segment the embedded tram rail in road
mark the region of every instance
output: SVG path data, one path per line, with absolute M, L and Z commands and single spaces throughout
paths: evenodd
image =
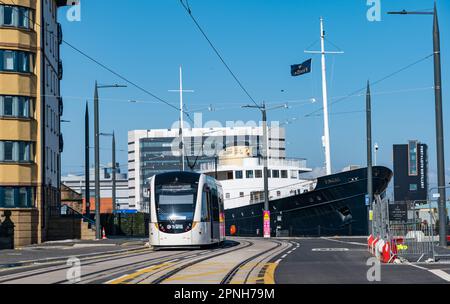
M 240 244 L 233 248 L 227 249 L 218 249 L 188 256 L 180 260 L 173 260 L 169 262 L 151 266 L 107 282 L 113 284 L 121 284 L 125 283 L 138 284 L 188 284 L 192 283 L 201 284 L 256 283 L 274 283 L 272 271 L 272 277 L 265 272 L 270 269 L 267 264 L 269 260 L 292 246 L 290 243 L 283 241 L 276 241 L 260 239 L 239 239 Z

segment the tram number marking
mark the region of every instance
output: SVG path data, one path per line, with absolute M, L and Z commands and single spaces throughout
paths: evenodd
M 258 289 L 254 288 L 256 289 L 219 289 L 219 292 L 218 299 L 275 299 L 275 290 L 273 289 Z

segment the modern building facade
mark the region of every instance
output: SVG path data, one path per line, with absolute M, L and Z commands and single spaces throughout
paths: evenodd
M 112 213 L 112 166 L 110 163 L 107 167 L 100 170 L 100 186 L 101 210 L 104 213 Z M 130 209 L 135 209 L 134 205 L 129 203 L 128 179 L 127 174 L 121 173 L 119 164 L 116 164 L 116 202 L 115 209 L 119 210 Z M 86 209 L 85 202 L 86 186 L 84 173 L 83 175 L 76 175 L 70 174 L 61 178 L 63 184 L 80 194 L 83 199 L 82 213 L 84 213 Z M 90 168 L 90 207 L 92 214 L 95 209 L 95 172 L 94 168 Z M 107 204 L 109 206 L 103 206 L 103 204 Z
M 154 129 L 152 130 L 133 130 L 128 133 L 128 158 L 129 192 L 130 204 L 134 204 L 138 210 L 142 210 L 145 203 L 148 178 L 155 174 L 182 169 L 179 129 Z M 183 138 L 185 155 L 184 164 L 185 170 L 199 171 L 202 163 L 214 161 L 221 151 L 228 147 L 245 146 L 250 147 L 254 157 L 262 155 L 263 144 L 263 127 L 252 127 L 244 126 L 242 127 L 200 128 L 184 129 Z M 280 127 L 270 127 L 268 134 L 268 158 L 273 159 L 286 159 L 285 129 Z
M 411 140 L 406 144 L 397 144 L 393 146 L 394 178 L 394 201 L 426 201 L 428 192 L 428 148 L 426 144 L 421 143 L 416 140 Z
M 62 41 L 62 31 L 57 19 L 58 8 L 66 5 L 66 1 L 46 0 L 3 0 L 0 4 L 0 216 L 6 211 L 13 213 L 11 218 L 15 225 L 14 239 L 16 247 L 46 240 L 49 215 L 52 209 L 60 205 L 60 157 L 63 147 L 62 136 L 60 130 L 60 121 L 63 105 L 60 90 L 60 82 L 62 78 L 62 63 L 60 57 L 60 45 Z

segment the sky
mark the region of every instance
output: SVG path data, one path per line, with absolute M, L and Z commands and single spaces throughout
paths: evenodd
M 432 10 L 432 0 L 381 0 L 381 20 L 370 22 L 367 17 L 367 0 L 264 0 L 190 0 L 189 4 L 193 15 L 251 96 L 259 103 L 264 101 L 271 105 L 278 105 L 289 101 L 290 108 L 268 112 L 269 121 L 290 122 L 287 127 L 287 156 L 306 158 L 311 169 L 323 167 L 324 157 L 321 140 L 323 129 L 320 55 L 304 54 L 304 49 L 319 50 L 319 17 L 325 18 L 326 48 L 331 51 L 343 50 L 345 54 L 327 55 L 327 72 L 330 113 L 331 154 L 333 171 L 338 171 L 350 164 L 364 166 L 366 161 L 365 95 L 352 96 L 334 104 L 338 99 L 366 86 L 367 81 L 375 82 L 427 56 L 432 54 L 432 15 L 386 15 L 387 10 Z M 179 94 L 168 91 L 179 87 L 179 65 L 183 66 L 184 88 L 196 91 L 184 95 L 187 111 L 200 110 L 204 121 L 216 120 L 225 125 L 226 121 L 260 121 L 260 112 L 240 107 L 252 103 L 221 62 L 181 5 L 179 0 L 131 0 L 125 1 L 81 0 L 81 21 L 71 22 L 66 18 L 67 7 L 59 10 L 59 19 L 63 27 L 64 39 L 98 61 L 178 108 Z M 430 187 L 436 183 L 436 167 L 433 59 L 429 58 L 391 77 L 372 86 L 373 141 L 378 143 L 377 164 L 392 168 L 392 145 L 416 139 L 429 145 Z M 62 125 L 65 142 L 62 164 L 63 174 L 83 172 L 84 156 L 84 109 L 88 100 L 92 126 L 94 84 L 96 80 L 101 84 L 126 84 L 122 80 L 63 44 L 60 49 L 65 71 L 61 89 L 65 104 L 63 119 L 71 122 Z M 126 88 L 100 89 L 100 132 L 115 132 L 117 136 L 118 160 L 125 171 L 127 163 L 127 132 L 136 129 L 170 128 L 178 118 L 179 112 L 130 85 Z M 450 74 L 450 34 L 450 2 L 441 0 L 437 2 L 441 34 L 443 101 L 447 178 L 450 183 Z M 312 73 L 298 77 L 290 77 L 290 65 L 300 63 L 309 58 L 313 58 Z M 101 164 L 111 162 L 110 138 L 101 138 Z M 207 110 L 211 104 L 214 111 Z

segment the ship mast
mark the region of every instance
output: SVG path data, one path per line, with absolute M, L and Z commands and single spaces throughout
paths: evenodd
M 325 50 L 325 34 L 323 20 L 321 16 L 320 21 L 320 29 L 321 47 L 321 51 L 304 51 L 307 53 L 321 54 L 322 81 L 323 107 L 324 125 L 324 129 L 323 144 L 325 152 L 325 162 L 326 174 L 328 175 L 332 174 L 331 159 L 330 138 L 329 125 L 328 102 L 327 84 L 326 73 L 326 61 L 325 54 L 341 54 L 344 52 L 331 52 Z

